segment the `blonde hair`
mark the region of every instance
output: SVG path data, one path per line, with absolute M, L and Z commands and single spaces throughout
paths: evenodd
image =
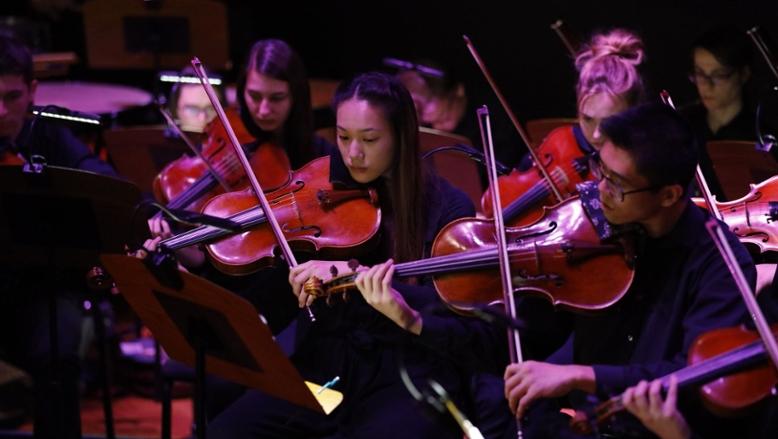
M 584 101 L 593 95 L 600 93 L 606 93 L 611 96 L 621 98 L 630 106 L 634 105 L 644 98 L 645 86 L 638 68 L 645 59 L 643 41 L 633 32 L 623 29 L 615 29 L 607 32 L 594 35 L 588 43 L 583 46 L 576 56 L 575 65 L 579 73 L 579 79 L 576 87 L 577 103 L 579 109 Z

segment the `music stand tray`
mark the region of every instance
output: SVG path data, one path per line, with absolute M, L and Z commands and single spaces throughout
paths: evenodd
M 328 389 L 314 396 L 313 388 L 305 384 L 302 377 L 275 342 L 268 327 L 262 323 L 255 309 L 249 302 L 209 281 L 186 272 L 175 271 L 179 285 L 171 285 L 162 277 L 158 278 L 150 264 L 134 257 L 106 254 L 101 257 L 102 262 L 115 281 L 123 296 L 171 357 L 194 368 L 201 381 L 206 370 L 210 373 L 320 413 L 329 413 L 334 407 L 331 403 L 317 401 L 318 397 L 332 398 L 334 393 L 337 407 L 339 393 Z M 204 426 L 204 412 L 196 424 Z M 198 355 L 202 355 L 201 364 L 197 360 Z

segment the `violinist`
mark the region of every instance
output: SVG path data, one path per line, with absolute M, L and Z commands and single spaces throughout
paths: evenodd
M 717 27 L 709 30 L 697 38 L 692 44 L 690 57 L 692 66 L 688 77 L 697 90 L 699 101 L 680 110 L 688 117 L 698 135 L 706 141 L 713 140 L 755 140 L 755 113 L 746 98 L 746 88 L 752 76 L 753 55 L 750 43 L 744 31 L 731 27 Z
M 457 403 L 461 403 L 462 377 L 452 360 L 436 355 L 431 348 L 448 349 L 454 346 L 473 351 L 472 335 L 487 328 L 475 320 L 449 314 L 439 315 L 431 312 L 442 303 L 432 286 L 421 280 L 415 284 L 393 281 L 393 262 L 416 260 L 428 254 L 432 240 L 443 226 L 452 220 L 474 214 L 473 206 L 463 194 L 425 168 L 419 156 L 418 125 L 411 96 L 396 79 L 381 73 L 366 73 L 340 85 L 333 101 L 336 118 L 338 150 L 331 155 L 330 179 L 347 187 L 372 187 L 378 190 L 382 216 L 380 241 L 374 253 L 361 260 L 355 289 L 346 300 L 334 296 L 329 305 L 302 292 L 303 284 L 314 275 L 325 281 L 332 277 L 331 266 L 343 275 L 352 272 L 346 261 L 308 261 L 290 270 L 288 290 L 275 292 L 297 298 L 298 306 L 310 305 L 317 320 L 311 323 L 304 311 L 298 321 L 297 346 L 292 361 L 305 378 L 321 384 L 340 376 L 334 389 L 344 393 L 343 403 L 328 418 L 251 390 L 209 425 L 208 436 L 214 438 L 235 438 L 360 437 L 383 438 L 402 436 L 412 438 L 443 437 L 460 438 L 462 434 L 448 417 L 430 417 L 425 415 L 402 383 L 398 369 L 398 357 L 402 356 L 408 373 L 415 383 L 423 384 L 431 377 L 442 384 Z
M 461 71 L 437 61 L 423 59 L 412 62 L 386 58 L 383 63 L 399 68 L 395 75 L 410 92 L 414 100 L 420 125 L 437 130 L 458 134 L 474 142 L 481 137 L 475 113 L 478 106 L 485 104 L 494 109 L 494 115 L 492 120 L 494 141 L 496 147 L 497 160 L 506 165 L 516 165 L 525 151 L 519 137 L 513 128 L 507 116 L 491 93 L 483 93 L 479 87 L 469 81 Z
M 576 56 L 575 65 L 579 75 L 576 90 L 579 126 L 573 128 L 582 151 L 587 154 L 602 147 L 604 140 L 600 125 L 605 118 L 640 103 L 645 97 L 645 84 L 639 69 L 645 59 L 643 43 L 637 35 L 630 31 L 622 29 L 616 29 L 603 33 L 594 35 Z M 582 134 L 585 142 L 580 138 Z
M 698 151 L 693 132 L 684 119 L 668 106 L 646 103 L 605 119 L 601 126 L 603 141 L 598 154 L 592 158 L 591 169 L 599 184 L 582 193 L 582 202 L 601 204 L 606 219 L 613 224 L 639 224 L 646 233 L 638 247 L 635 278 L 624 298 L 606 310 L 593 315 L 568 315 L 563 319 L 570 336 L 563 346 L 543 362 L 530 361 L 509 365 L 505 372 L 505 392 L 512 410 L 525 419 L 524 426 L 527 437 L 575 437 L 559 410 L 556 398 L 569 397 L 574 406 L 589 394 L 602 397 L 620 392 L 642 380 L 653 379 L 684 367 L 690 344 L 698 335 L 713 328 L 739 325 L 747 320 L 746 311 L 734 282 L 704 226 L 710 214 L 690 203 L 688 191 L 696 167 Z M 692 399 L 681 406 L 692 428 L 703 435 L 722 427 Z M 750 256 L 734 235 L 724 228 L 737 259 L 752 286 L 755 281 L 755 270 Z
M 709 30 L 697 38 L 692 45 L 691 54 L 692 67 L 689 76 L 697 91 L 700 100 L 679 110 L 688 118 L 698 136 L 706 142 L 714 140 L 756 140 L 756 122 L 755 107 L 748 98 L 747 92 L 752 76 L 753 55 L 750 42 L 744 32 L 732 27 L 717 27 Z M 700 165 L 712 192 L 721 202 L 726 200 L 704 143 L 702 143 Z M 772 150 L 771 154 L 778 154 L 778 151 Z
M 559 128 L 550 133 L 539 148 L 555 157 L 571 158 L 582 165 L 583 172 L 568 176 L 568 188 L 561 191 L 572 195 L 576 192 L 575 183 L 590 178 L 587 158 L 602 148 L 604 138 L 601 128 L 602 121 L 608 117 L 640 103 L 645 97 L 645 83 L 639 69 L 645 58 L 642 40 L 633 32 L 619 28 L 596 34 L 579 50 L 575 58 L 575 66 L 579 73 L 576 91 L 578 114 L 578 123 L 572 126 Z M 543 359 L 556 350 L 566 338 L 565 331 L 558 332 L 559 326 L 553 323 L 552 319 L 555 314 L 546 300 L 533 297 L 521 297 L 522 306 L 517 309 L 518 318 L 529 322 L 527 333 L 523 338 L 523 350 L 526 358 Z M 538 212 L 542 203 L 526 204 L 529 212 Z M 532 161 L 527 155 L 523 161 L 522 168 L 528 167 Z M 545 200 L 546 206 L 558 202 L 549 196 Z M 521 203 L 521 196 L 512 203 Z M 518 212 L 517 218 L 524 218 Z M 570 165 L 562 163 L 563 167 Z
M 41 268 L 14 269 L 1 267 L 0 275 L 0 357 L 27 371 L 34 379 L 34 428 L 36 437 L 80 438 L 79 393 L 80 360 L 79 351 L 82 324 L 81 295 L 85 290 L 84 273 L 64 273 L 55 280 L 57 284 L 58 370 L 51 370 L 48 303 L 51 293 L 48 281 L 54 275 Z M 37 83 L 33 76 L 33 64 L 29 50 L 14 37 L 3 34 L 0 38 L 0 155 L 3 159 L 14 158 L 9 164 L 20 164 L 32 155 L 44 156 L 48 164 L 90 171 L 112 176 L 117 175 L 110 165 L 100 160 L 64 126 L 60 123 L 30 116 L 29 112 L 34 99 Z M 52 394 L 49 382 L 58 373 L 59 396 Z M 57 414 L 61 415 L 61 429 L 57 428 Z M 54 404 L 63 407 L 62 411 L 55 409 Z
M 504 219 L 508 225 L 517 226 L 527 225 L 540 217 L 540 207 L 553 205 L 577 193 L 576 184 L 589 179 L 588 157 L 600 148 L 603 140 L 599 123 L 607 117 L 639 103 L 645 95 L 645 86 L 639 68 L 644 59 L 643 42 L 633 33 L 623 29 L 615 29 L 607 32 L 595 34 L 576 55 L 575 64 L 579 74 L 576 90 L 578 114 L 578 124 L 560 127 L 549 133 L 535 151 L 550 179 L 545 179 L 529 153 L 510 175 L 500 177 Z M 482 199 L 483 211 L 491 217 L 491 191 L 487 190 Z M 553 181 L 554 189 L 550 186 L 549 181 Z
M 256 140 L 247 146 L 248 151 L 254 150 L 263 142 L 272 142 L 283 147 L 294 169 L 317 157 L 325 155 L 334 147 L 313 133 L 313 116 L 310 103 L 310 89 L 301 57 L 286 42 L 276 39 L 263 39 L 254 43 L 248 55 L 238 83 L 238 100 L 242 122 Z M 180 262 L 188 269 L 247 299 L 266 317 L 268 325 L 274 333 L 280 333 L 296 316 L 296 302 L 291 294 L 286 294 L 288 268 L 282 262 L 275 267 L 245 276 L 233 276 L 222 273 L 206 260 L 205 253 L 198 245 L 177 250 L 176 254 Z M 242 394 L 244 388 L 213 376 L 209 376 L 206 406 L 207 417 L 211 419 Z M 152 238 L 143 245 L 148 250 L 154 250 L 160 241 L 173 235 L 171 227 L 165 219 L 153 218 L 148 221 Z M 180 365 L 170 365 L 175 369 Z
M 176 84 L 172 87 L 167 105 L 171 114 L 177 121 L 181 129 L 186 132 L 202 133 L 208 124 L 216 117 L 216 113 L 210 101 L 201 84 L 197 83 L 191 83 L 181 82 Z M 196 78 L 193 69 L 188 66 L 179 72 L 179 77 L 192 78 Z M 224 97 L 220 94 L 222 87 L 213 87 L 218 92 L 220 101 L 224 101 Z
M 621 396 L 623 407 L 637 418 L 650 430 L 662 439 L 685 439 L 699 436 L 691 431 L 683 415 L 677 407 L 679 385 L 677 376 L 673 373 L 670 377 L 666 393 L 663 392 L 662 379 L 657 379 L 650 382 L 643 380 L 635 386 L 628 388 Z M 743 428 L 737 436 L 744 438 L 772 438 L 778 430 L 778 420 L 775 416 L 778 411 L 778 398 L 774 395 L 769 395 L 766 401 L 761 401 L 757 407 L 750 407 L 746 413 L 747 417 Z M 760 308 L 768 322 L 778 322 L 778 297 L 775 282 L 761 289 L 757 294 L 757 301 Z
M 639 69 L 645 59 L 643 41 L 632 31 L 617 28 L 606 32 L 594 34 L 588 42 L 583 45 L 575 57 L 575 66 L 578 73 L 576 88 L 576 96 L 578 124 L 571 127 L 575 144 L 560 143 L 556 148 L 575 148 L 584 156 L 591 154 L 601 148 L 604 141 L 600 127 L 601 122 L 607 117 L 640 103 L 645 97 L 645 83 Z
M 334 147 L 313 133 L 313 115 L 310 104 L 310 90 L 302 59 L 285 41 L 274 39 L 255 41 L 248 55 L 238 83 L 237 92 L 241 121 L 256 140 L 247 146 L 250 152 L 263 143 L 271 142 L 284 148 L 294 170 L 313 159 L 327 154 Z M 198 248 L 188 248 L 178 252 L 182 263 L 190 269 L 206 271 L 200 273 L 233 291 L 243 292 L 249 289 L 246 283 L 254 277 L 236 279 L 222 274 L 205 263 L 205 254 Z M 173 236 L 170 227 L 165 220 L 157 218 L 148 221 L 154 240 L 148 245 L 153 246 L 157 241 Z M 285 285 L 285 275 L 279 275 L 278 281 Z
M 98 158 L 63 124 L 32 116 L 30 111 L 33 104 L 37 83 L 32 74 L 32 59 L 28 49 L 14 37 L 6 34 L 0 34 L 0 60 L 2 64 L 0 72 L 0 97 L 2 97 L 2 112 L 0 112 L 0 155 L 18 156 L 26 161 L 32 155 L 41 155 L 45 157 L 48 164 L 85 170 L 115 177 L 116 173 L 110 165 Z

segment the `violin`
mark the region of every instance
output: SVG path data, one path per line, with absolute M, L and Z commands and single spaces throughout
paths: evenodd
M 465 36 L 465 42 L 470 52 L 518 133 L 528 148 L 528 152 L 534 163 L 530 170 L 523 172 L 515 170 L 510 174 L 499 178 L 499 184 L 502 197 L 504 221 L 511 226 L 526 225 L 538 219 L 538 212 L 521 217 L 530 208 L 543 201 L 545 205 L 552 205 L 562 201 L 575 193 L 575 185 L 583 181 L 588 174 L 587 160 L 577 160 L 583 157 L 571 127 L 558 128 L 548 135 L 536 150 L 532 148 L 527 134 L 510 108 L 471 41 Z M 489 218 L 494 214 L 491 204 L 491 193 L 488 188 L 481 199 L 482 209 Z
M 751 184 L 749 193 L 739 199 L 726 202 L 715 202 L 722 219 L 741 242 L 747 245 L 756 247 L 760 253 L 771 251 L 778 251 L 778 202 L 778 176 L 774 176 L 756 185 Z M 705 199 L 695 197 L 691 200 L 698 206 L 708 209 Z
M 612 242 L 603 242 L 578 197 L 572 197 L 553 207 L 544 207 L 541 219 L 527 226 L 506 228 L 511 269 L 517 289 L 530 294 L 545 297 L 554 304 L 576 311 L 593 311 L 605 308 L 617 302 L 627 291 L 634 277 L 631 242 L 626 239 Z M 446 225 L 434 239 L 430 258 L 395 264 L 395 277 L 406 277 L 431 275 L 436 289 L 442 300 L 458 311 L 466 314 L 474 304 L 486 304 L 502 300 L 501 280 L 497 273 L 499 265 L 494 226 L 491 220 L 476 218 L 461 218 Z M 304 286 L 306 293 L 319 297 L 326 297 L 354 288 L 355 273 L 335 277 L 326 283 L 314 278 Z
M 700 392 L 703 403 L 711 412 L 720 416 L 734 416 L 744 413 L 748 408 L 770 396 L 778 381 L 778 375 L 775 368 L 770 364 L 767 352 L 757 332 L 740 327 L 715 329 L 701 335 L 691 345 L 688 355 L 688 366 L 660 378 L 663 390 L 667 391 L 671 374 L 677 376 L 679 388 L 702 384 Z M 622 395 L 617 395 L 600 404 L 592 411 L 576 411 L 576 415 L 571 421 L 571 428 L 578 434 L 591 434 L 595 427 L 607 421 L 624 409 L 622 402 Z M 778 325 L 773 325 L 771 331 L 778 336 Z
M 326 257 L 344 257 L 364 249 L 371 248 L 382 221 L 375 189 L 334 189 L 329 180 L 330 157 L 317 158 L 293 173 L 288 184 L 265 195 L 275 216 L 281 225 L 284 235 L 293 250 L 311 253 L 320 252 Z M 233 275 L 245 275 L 271 265 L 275 258 L 277 242 L 251 188 L 216 195 L 204 204 L 203 213 L 232 220 L 239 225 L 241 232 L 225 238 L 231 231 L 211 226 L 202 226 L 161 241 L 158 245 L 173 250 L 208 241 L 214 241 L 205 246 L 214 266 L 222 272 Z
M 238 159 L 230 145 L 226 129 L 218 117 L 205 126 L 206 139 L 203 143 L 200 157 L 184 156 L 166 165 L 153 181 L 153 190 L 156 199 L 171 208 L 187 208 L 199 211 L 207 200 L 227 190 L 218 184 L 223 181 L 230 190 L 237 190 L 248 187 L 248 182 Z M 265 191 L 271 191 L 281 187 L 289 182 L 291 170 L 288 158 L 283 148 L 270 143 L 262 143 L 253 153 L 250 160 L 251 168 Z M 231 126 L 237 128 L 236 135 L 242 146 L 255 140 L 242 123 L 237 110 L 227 108 L 226 113 Z M 218 174 L 213 176 L 211 169 Z
M 529 224 L 537 220 L 542 216 L 542 212 L 534 207 L 555 204 L 556 199 L 548 181 L 544 177 L 535 163 L 527 171 L 512 170 L 510 174 L 498 177 L 498 184 L 501 196 L 504 220 L 509 226 L 517 226 Z M 588 160 L 582 152 L 575 137 L 572 125 L 554 129 L 537 148 L 537 155 L 564 199 L 577 194 L 576 185 L 589 178 Z M 491 197 L 491 188 L 487 188 L 481 199 L 482 210 L 487 217 L 491 217 L 493 213 Z

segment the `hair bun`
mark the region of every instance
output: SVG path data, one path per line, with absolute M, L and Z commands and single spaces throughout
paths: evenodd
M 612 56 L 615 56 L 628 63 L 634 66 L 641 64 L 644 58 L 644 48 L 643 43 L 637 35 L 630 31 L 623 29 L 615 29 L 608 32 L 594 35 L 590 42 L 584 46 L 577 56 L 575 62 L 576 67 L 580 72 L 584 65 L 594 59 Z

